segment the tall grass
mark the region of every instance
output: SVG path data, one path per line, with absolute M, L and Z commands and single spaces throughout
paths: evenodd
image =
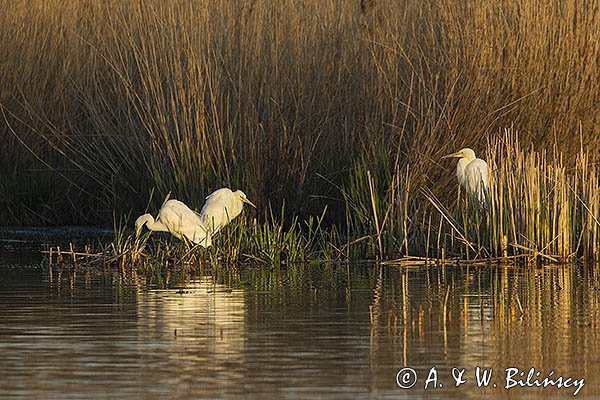
M 386 239 L 383 254 L 424 255 L 440 258 L 443 254 L 465 258 L 504 258 L 524 255 L 537 262 L 555 262 L 579 259 L 596 260 L 600 258 L 600 166 L 591 162 L 583 144 L 579 153 L 571 160 L 555 147 L 550 152 L 530 146 L 524 149 L 520 146 L 517 133 L 510 129 L 488 143 L 486 154 L 489 177 L 489 205 L 483 205 L 467 193 L 459 195 L 458 186 L 452 193 L 458 199 L 452 211 L 437 198 L 430 187 L 414 197 L 432 206 L 434 211 L 424 207 L 405 210 L 411 200 L 402 197 L 403 190 L 398 190 L 398 176 L 387 180 L 383 187 L 373 191 L 371 173 L 360 168 L 356 170 L 357 177 L 366 176 L 367 181 L 358 179 L 351 182 L 347 194 L 352 211 L 348 223 L 352 230 L 364 235 L 366 247 L 362 254 L 368 257 L 369 250 L 378 247 L 381 236 Z M 406 176 L 402 183 L 410 182 L 410 177 Z M 373 206 L 372 212 L 367 208 Z
M 455 197 L 454 165 L 440 164 L 440 156 L 468 145 L 481 153 L 489 141 L 502 140 L 501 130 L 512 125 L 524 150 L 522 162 L 534 169 L 528 147 L 565 154 L 562 168 L 546 165 L 544 172 L 563 174 L 575 191 L 564 191 L 564 204 L 577 211 L 573 221 L 552 208 L 533 225 L 496 204 L 490 213 L 497 231 L 476 235 L 494 255 L 498 236 L 519 245 L 559 254 L 595 248 L 596 229 L 584 215 L 598 215 L 590 182 L 598 178 L 592 164 L 598 160 L 597 152 L 580 152 L 580 133 L 591 150 L 600 145 L 600 91 L 596 72 L 600 69 L 600 10 L 587 2 L 538 1 L 512 2 L 382 0 L 378 1 L 258 0 L 93 2 L 2 0 L 0 16 L 1 128 L 0 166 L 4 172 L 0 205 L 10 204 L 12 212 L 0 215 L 0 223 L 110 223 L 114 211 L 141 213 L 151 192 L 169 193 L 199 209 L 207 192 L 223 185 L 242 188 L 259 207 L 286 202 L 286 223 L 318 214 L 329 204 L 324 223 L 342 227 L 346 241 L 339 250 L 353 249 L 383 258 L 423 253 L 438 257 L 441 250 L 456 253 L 456 234 L 419 190 L 426 186 L 451 211 Z M 515 191 L 520 197 L 525 189 L 523 182 L 497 188 Z M 30 178 L 41 170 L 44 191 Z M 569 228 L 554 241 L 558 227 Z M 531 233 L 542 225 L 549 231 Z M 560 218 L 549 229 L 550 218 Z
M 109 245 L 102 244 L 97 248 L 79 252 L 71 250 L 61 252 L 60 248 L 53 249 L 52 253 L 57 255 L 56 261 L 60 264 L 64 259 L 63 254 L 68 255 L 73 264 L 77 266 L 77 257 L 84 258 L 83 263 L 90 266 L 118 266 L 124 269 L 129 266 L 142 270 L 155 269 L 159 266 L 199 267 L 206 266 L 210 268 L 248 264 L 268 265 L 275 267 L 299 263 L 320 262 L 333 260 L 336 249 L 332 244 L 339 241 L 334 230 L 325 230 L 322 226 L 325 213 L 318 217 L 312 217 L 301 224 L 296 217 L 289 225 L 283 222 L 285 207 L 281 207 L 281 216 L 274 215 L 273 210 L 270 206 L 263 217 L 264 223 L 258 224 L 255 218 L 252 224 L 247 224 L 245 218 L 237 218 L 213 237 L 213 243 L 208 249 L 185 240 L 178 240 L 168 233 L 155 233 L 147 231 L 141 234 L 132 234 L 125 221 L 115 222 L 115 238 Z M 49 261 L 52 265 L 52 254 Z
M 487 222 L 489 226 L 489 247 L 492 252 L 500 255 L 503 241 L 518 249 L 532 249 L 539 254 L 550 255 L 563 259 L 573 259 L 581 255 L 587 258 L 596 258 L 600 256 L 600 238 L 598 234 L 600 227 L 600 171 L 597 164 L 591 163 L 582 145 L 580 153 L 575 155 L 573 160 L 565 160 L 565 155 L 556 148 L 548 152 L 544 149 L 539 150 L 532 147 L 522 150 L 514 134 L 509 132 L 502 141 L 495 144 L 490 153 L 488 163 L 491 173 L 490 195 L 491 205 Z

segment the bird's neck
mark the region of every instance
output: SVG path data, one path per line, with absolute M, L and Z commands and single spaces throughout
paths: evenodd
M 148 221 L 146 225 L 149 230 L 156 231 L 169 232 L 169 229 L 159 220 L 161 219 L 154 220 L 154 219 L 150 214 L 149 217 Z
M 461 158 L 460 158 L 458 162 L 460 170 L 464 170 L 465 166 L 470 163 L 471 160 L 465 157 Z
M 154 222 L 154 218 L 149 214 L 144 214 L 142 215 L 136 219 L 135 224 L 136 229 L 138 229 L 150 222 Z
M 145 224 L 148 230 L 155 231 L 168 231 L 168 229 L 164 226 L 160 220 L 155 220 L 151 214 L 144 214 L 137 219 L 136 223 L 136 227 L 140 227 Z

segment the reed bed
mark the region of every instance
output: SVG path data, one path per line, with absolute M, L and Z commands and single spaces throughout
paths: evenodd
M 580 260 L 597 261 L 600 257 L 600 171 L 597 163 L 592 163 L 584 146 L 573 160 L 565 160 L 566 156 L 555 147 L 551 153 L 532 147 L 524 148 L 520 146 L 517 132 L 510 129 L 488 143 L 485 151 L 490 181 L 489 204 L 482 205 L 472 196 L 460 190 L 457 183 L 452 191 L 455 201 L 444 204 L 434 193 L 435 184 L 423 185 L 415 196 L 419 203 L 412 203 L 409 198 L 410 171 L 400 172 L 378 184 L 374 184 L 371 171 L 355 170 L 360 178 L 352 182 L 346 193 L 351 210 L 347 223 L 351 231 L 360 232 L 363 240 L 354 239 L 354 247 L 360 257 L 385 259 L 391 255 L 404 256 L 396 262 L 400 264 L 410 262 L 416 256 L 425 264 L 432 262 L 440 263 L 471 262 L 478 260 L 504 262 L 517 258 L 536 263 L 556 263 Z
M 582 256 L 588 259 L 598 259 L 600 242 L 598 237 L 600 196 L 600 178 L 598 164 L 592 164 L 583 146 L 573 162 L 555 148 L 549 153 L 545 150 L 537 150 L 532 147 L 521 149 L 515 135 L 508 133 L 501 144 L 497 144 L 489 154 L 490 180 L 490 207 L 487 219 L 490 251 L 496 255 L 507 251 L 506 246 L 531 251 L 550 260 L 563 259 L 575 259 Z
M 324 214 L 317 218 L 310 218 L 301 224 L 296 218 L 289 224 L 283 222 L 286 207 L 282 207 L 280 216 L 275 215 L 270 207 L 264 217 L 264 223 L 258 224 L 255 219 L 250 225 L 243 216 L 231 222 L 219 234 L 214 236 L 212 246 L 205 248 L 185 240 L 181 241 L 166 233 L 155 233 L 146 231 L 140 234 L 132 233 L 126 222 L 121 220 L 115 227 L 115 238 L 109 243 L 88 244 L 82 249 L 75 249 L 71 243 L 69 248 L 52 247 L 46 252 L 49 266 L 76 268 L 82 266 L 104 269 L 111 268 L 126 270 L 132 267 L 142 271 L 154 270 L 158 267 L 196 268 L 201 267 L 214 268 L 250 265 L 284 266 L 294 264 L 316 262 L 328 262 L 338 259 L 339 249 L 332 244 L 339 242 L 334 230 L 325 230 L 322 225 Z
M 563 258 L 598 255 L 598 170 L 600 135 L 600 88 L 596 74 L 600 67 L 600 11 L 589 2 L 534 1 L 462 2 L 425 0 L 331 1 L 150 1 L 105 2 L 0 0 L 0 80 L 1 137 L 6 144 L 0 148 L 0 206 L 9 211 L 0 216 L 0 224 L 110 224 L 114 215 L 140 215 L 152 193 L 169 193 L 199 209 L 207 192 L 224 185 L 243 189 L 262 211 L 286 203 L 285 213 L 274 226 L 265 212 L 248 218 L 245 238 L 253 228 L 261 241 L 247 241 L 248 254 L 261 260 L 276 260 L 301 250 L 310 234 L 326 254 L 342 258 L 375 258 L 383 260 L 414 256 L 430 259 L 501 257 L 523 254 Z M 440 161 L 440 157 L 467 145 L 488 158 L 494 194 L 489 214 L 457 201 L 453 164 Z M 276 250 L 292 238 L 300 243 L 297 250 Z M 321 221 L 319 235 L 306 226 L 311 217 Z M 511 148 L 502 146 L 506 127 L 512 127 Z M 159 208 L 160 195 L 150 205 Z

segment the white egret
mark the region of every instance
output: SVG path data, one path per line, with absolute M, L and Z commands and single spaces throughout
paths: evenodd
M 200 213 L 201 220 L 203 225 L 209 228 L 211 234 L 214 234 L 230 222 L 240 214 L 243 208 L 244 203 L 248 204 L 256 208 L 256 206 L 246 197 L 245 193 L 240 190 L 234 192 L 228 188 L 221 188 L 207 196 L 206 201 Z
M 168 200 L 162 206 L 157 217 L 156 221 L 151 214 L 145 214 L 137 218 L 135 222 L 136 235 L 139 235 L 144 225 L 151 231 L 157 231 L 168 232 L 182 240 L 184 237 L 193 243 L 198 244 L 206 248 L 211 246 L 211 238 L 209 230 L 202 222 L 201 216 L 178 200 Z
M 471 194 L 477 198 L 480 203 L 486 204 L 488 200 L 488 191 L 489 189 L 487 163 L 483 160 L 475 157 L 475 152 L 469 148 L 463 148 L 457 152 L 443 157 L 444 158 L 449 158 L 454 157 L 459 158 L 457 165 L 456 172 L 459 184 L 467 190 Z

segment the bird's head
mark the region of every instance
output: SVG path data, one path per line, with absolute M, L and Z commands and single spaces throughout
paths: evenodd
M 135 229 L 136 237 L 139 236 L 144 225 L 152 218 L 150 214 L 144 214 L 136 219 L 135 224 Z
M 237 190 L 236 193 L 239 197 L 240 200 L 244 203 L 248 204 L 253 207 L 256 208 L 256 206 L 249 200 L 244 192 L 240 190 Z
M 457 152 L 441 157 L 444 158 L 467 158 L 465 159 L 471 160 L 475 159 L 475 153 L 472 149 L 468 148 L 463 148 Z

